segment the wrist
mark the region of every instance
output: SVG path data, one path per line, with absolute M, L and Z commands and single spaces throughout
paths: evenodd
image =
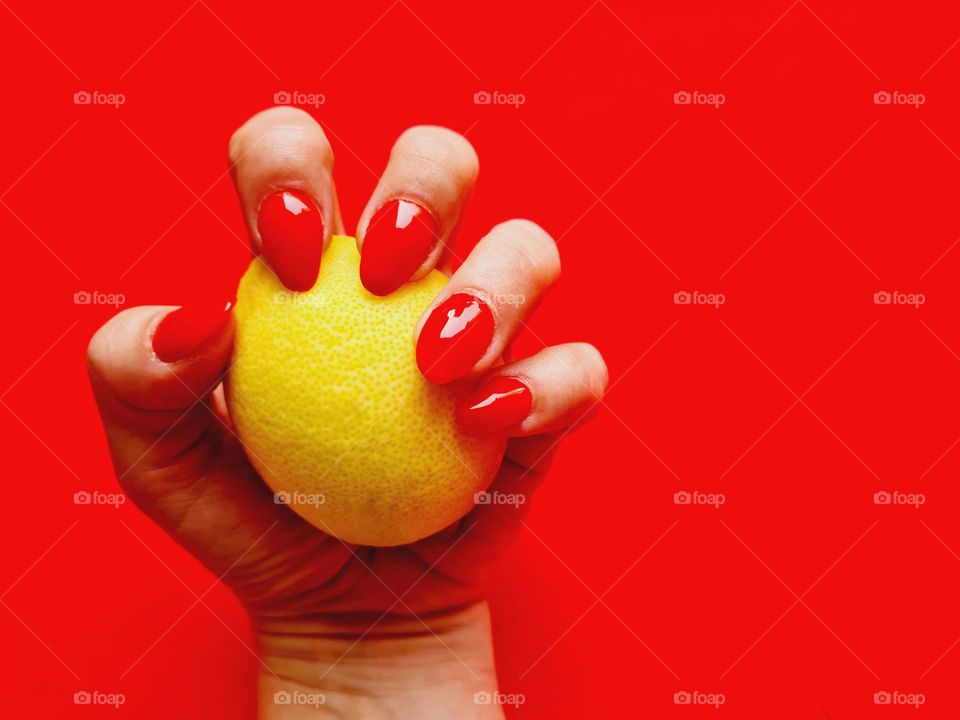
M 266 720 L 335 717 L 357 717 L 372 718 L 415 717 L 427 720 L 453 718 L 468 720 L 497 720 L 504 716 L 499 706 L 489 701 L 497 691 L 488 607 L 484 602 L 469 607 L 419 618 L 387 616 L 374 625 L 378 615 L 362 619 L 282 620 L 258 621 L 256 628 L 260 647 L 260 717 Z

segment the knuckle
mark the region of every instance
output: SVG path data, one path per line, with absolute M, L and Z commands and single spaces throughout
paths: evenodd
M 138 312 L 138 308 L 127 308 L 114 316 L 98 329 L 91 338 L 88 344 L 86 358 L 88 371 L 92 378 L 103 378 L 108 374 L 111 361 L 117 354 L 117 336 L 120 329 L 126 326 L 129 318 Z
M 275 125 L 267 130 L 260 139 L 264 153 L 278 159 L 284 166 L 296 166 L 315 163 L 318 159 L 322 162 L 332 165 L 333 155 L 325 136 L 318 128 L 312 128 L 294 124 Z
M 236 165 L 243 153 L 243 149 L 245 145 L 246 126 L 242 126 L 233 132 L 228 143 L 228 158 L 230 165 Z
M 574 343 L 574 355 L 582 380 L 589 395 L 596 399 L 603 397 L 609 381 L 609 375 L 606 363 L 602 355 L 596 347 L 588 343 Z
M 267 124 L 274 122 L 298 122 L 316 125 L 316 122 L 310 113 L 298 107 L 287 105 L 278 105 L 259 112 L 252 119 Z
M 403 132 L 396 143 L 398 147 L 434 154 L 444 155 L 452 151 L 467 151 L 475 156 L 475 152 L 469 141 L 462 135 L 448 128 L 437 126 L 422 125 L 410 127 Z
M 255 147 L 262 152 L 271 153 L 296 151 L 302 153 L 309 151 L 314 158 L 318 154 L 325 159 L 332 159 L 332 153 L 326 137 L 318 123 L 306 112 L 298 107 L 278 106 L 263 111 L 252 117 L 232 134 L 228 147 L 228 155 L 231 164 L 236 164 Z
M 91 338 L 87 347 L 86 360 L 88 372 L 92 376 L 97 376 L 101 374 L 103 367 L 103 361 L 106 356 L 105 349 L 107 341 L 106 337 L 108 333 L 108 324 L 100 327 Z
M 501 236 L 513 252 L 523 257 L 526 261 L 543 278 L 545 285 L 553 282 L 560 274 L 560 260 L 558 248 L 552 237 L 539 225 L 531 220 L 519 218 L 506 221 L 496 226 L 493 230 Z
M 473 146 L 464 136 L 450 129 L 438 126 L 414 126 L 403 132 L 395 144 L 395 150 L 409 161 L 423 167 L 427 171 L 434 170 L 457 179 L 475 177 L 478 171 L 479 161 Z

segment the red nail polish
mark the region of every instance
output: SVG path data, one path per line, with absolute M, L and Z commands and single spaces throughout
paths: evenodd
M 401 199 L 395 199 L 384 204 L 375 214 L 367 227 L 363 242 L 360 269 L 360 278 L 365 288 L 371 293 L 381 296 L 389 294 L 403 285 L 424 262 L 437 243 L 440 231 L 439 224 L 432 214 L 416 203 Z
M 152 340 L 153 349 L 158 358 L 165 363 L 177 362 L 195 353 L 226 324 L 234 301 L 224 303 L 186 306 L 172 311 L 162 318 L 154 332 Z
M 263 201 L 258 218 L 258 228 L 265 258 L 283 284 L 292 291 L 306 291 L 312 288 L 318 276 L 325 230 L 321 213 L 308 195 L 298 190 L 284 190 L 272 194 Z
M 431 382 L 438 384 L 449 382 L 467 373 L 485 353 L 494 335 L 494 320 L 492 311 L 487 304 L 470 294 L 458 293 L 451 296 L 432 311 L 420 332 L 416 350 L 417 364 L 422 374 Z
M 532 405 L 532 398 L 530 390 L 523 382 L 511 377 L 499 376 L 490 379 L 484 383 L 461 404 L 457 408 L 457 420 L 463 429 L 473 432 L 480 432 L 504 429 L 522 422 L 529 415 Z

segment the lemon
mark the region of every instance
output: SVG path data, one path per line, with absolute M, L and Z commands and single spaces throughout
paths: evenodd
M 236 329 L 234 355 L 225 386 L 230 415 L 251 463 L 275 493 L 275 501 L 285 503 L 316 527 L 345 541 L 362 545 L 389 546 L 408 543 L 435 533 L 462 517 L 473 507 L 475 493 L 485 490 L 500 464 L 505 444 L 503 438 L 470 436 L 461 432 L 454 421 L 455 402 L 469 389 L 464 381 L 436 387 L 422 378 L 415 361 L 414 327 L 447 279 L 436 271 L 382 299 L 367 292 L 359 281 L 359 257 L 353 237 L 335 236 L 323 256 L 319 277 L 311 291 L 291 294 L 259 257 L 253 261 L 239 284 L 235 311 Z

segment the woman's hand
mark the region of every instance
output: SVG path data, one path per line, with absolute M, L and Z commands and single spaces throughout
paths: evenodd
M 227 298 L 212 307 L 136 307 L 120 313 L 97 332 L 89 347 L 88 366 L 117 473 L 126 492 L 139 506 L 231 588 L 249 610 L 260 645 L 263 664 L 261 706 L 264 717 L 317 717 L 318 710 L 363 717 L 498 717 L 500 709 L 474 696 L 496 690 L 483 585 L 485 572 L 520 526 L 526 502 L 480 504 L 457 524 L 407 547 L 352 547 L 312 527 L 286 506 L 274 503 L 273 494 L 251 468 L 226 412 L 220 383 L 228 367 L 234 331 Z M 460 266 L 417 328 L 417 358 L 422 374 L 433 383 L 474 376 L 477 390 L 458 411 L 461 424 L 470 432 L 497 432 L 511 436 L 504 463 L 490 490 L 492 499 L 527 498 L 541 477 L 560 431 L 581 419 L 603 394 L 608 375 L 598 351 L 586 344 L 555 345 L 519 362 L 500 363 L 538 299 L 559 275 L 558 251 L 548 234 L 528 220 L 511 220 L 492 228 Z M 324 246 L 332 235 L 344 233 L 332 176 L 333 156 L 322 129 L 307 113 L 282 106 L 256 115 L 233 135 L 228 153 L 255 253 L 262 253 L 282 282 L 293 291 L 309 290 L 317 276 Z M 361 251 L 361 279 L 369 291 L 384 296 L 435 267 L 448 272 L 454 260 L 448 249 L 478 173 L 477 155 L 463 136 L 439 127 L 416 127 L 402 134 L 355 231 Z

